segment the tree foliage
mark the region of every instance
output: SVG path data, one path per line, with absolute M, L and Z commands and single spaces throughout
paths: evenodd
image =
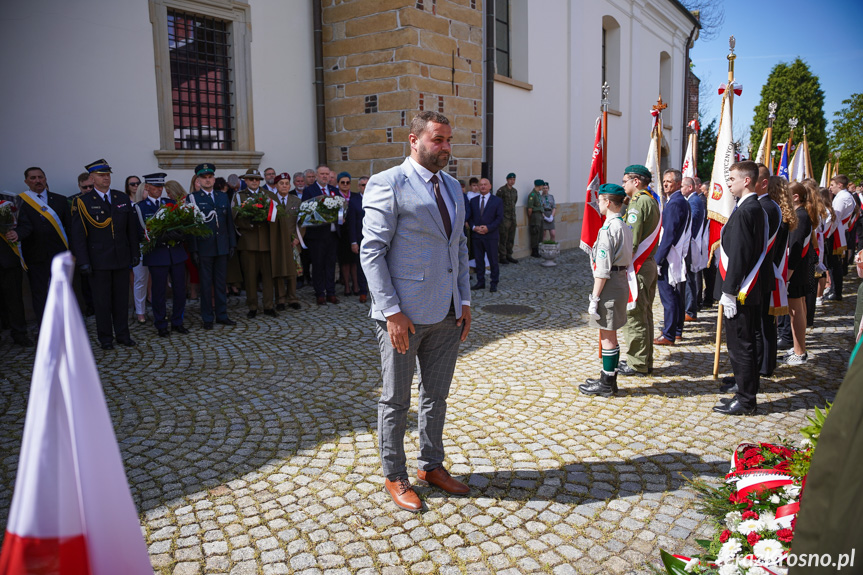
M 859 181 L 863 176 L 863 94 L 858 93 L 843 101 L 843 108 L 834 113 L 835 117 L 830 136 L 830 142 L 831 152 L 839 151 L 839 171 L 853 180 Z
M 717 120 L 715 117 L 710 123 L 703 127 L 698 134 L 698 138 L 697 173 L 700 179 L 709 183 L 712 172 L 717 140 Z
M 681 4 L 688 10 L 698 19 L 701 26 L 699 37 L 703 42 L 714 38 L 720 32 L 725 19 L 724 3 L 713 0 L 681 0 Z
M 819 174 L 827 157 L 827 144 L 826 121 L 824 114 L 824 94 L 817 76 L 812 73 L 808 65 L 798 57 L 791 63 L 778 63 L 772 70 L 761 91 L 761 100 L 756 107 L 750 134 L 754 154 L 760 144 L 763 133 L 768 123 L 768 104 L 775 101 L 778 105 L 773 130 L 772 146 L 788 140 L 790 129 L 788 123 L 789 119 L 796 117 L 799 122 L 794 133 L 794 143 L 802 140 L 805 125 L 813 170 Z

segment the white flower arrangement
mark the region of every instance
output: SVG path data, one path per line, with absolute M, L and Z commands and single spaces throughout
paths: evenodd
M 756 532 L 762 529 L 762 524 L 760 520 L 752 519 L 748 519 L 741 522 L 737 527 L 737 531 L 743 535 L 747 535 L 752 532 Z
M 762 539 L 753 546 L 753 550 L 760 563 L 764 565 L 772 565 L 779 564 L 783 558 L 784 549 L 782 545 L 778 540 L 772 539 Z
M 792 484 L 782 487 L 787 496 L 794 499 L 798 498 L 801 490 L 800 486 L 796 484 Z
M 737 511 L 732 511 L 727 514 L 725 518 L 725 523 L 728 529 L 732 531 L 735 531 L 742 520 L 742 516 L 741 512 Z
M 718 571 L 719 575 L 740 575 L 740 570 L 734 562 L 732 562 L 720 566 Z
M 719 565 L 723 565 L 734 562 L 737 556 L 742 549 L 742 545 L 739 540 L 732 538 L 723 544 L 717 556 L 716 563 Z

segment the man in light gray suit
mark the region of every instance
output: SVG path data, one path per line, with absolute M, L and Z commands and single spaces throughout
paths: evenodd
M 469 273 L 464 223 L 465 209 L 458 182 L 441 170 L 449 163 L 452 134 L 448 119 L 440 113 L 425 111 L 411 121 L 409 140 L 412 154 L 401 165 L 374 175 L 368 181 L 363 199 L 363 239 L 360 254 L 372 301 L 370 316 L 375 319 L 382 364 L 382 392 L 378 407 L 378 434 L 386 489 L 399 507 L 414 512 L 422 510 L 422 503 L 412 488 L 407 474 L 404 439 L 414 371 L 419 373 L 419 403 L 418 424 L 420 439 L 417 477 L 452 494 L 466 495 L 470 488 L 451 477 L 443 466 L 444 450 L 442 436 L 448 396 L 460 343 L 467 338 L 471 321 Z

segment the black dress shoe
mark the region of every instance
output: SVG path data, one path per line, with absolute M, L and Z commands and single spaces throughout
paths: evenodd
M 100 347 L 104 350 L 110 350 L 114 349 L 113 343 L 102 343 Z
M 492 293 L 496 293 L 498 291 L 497 286 L 491 286 L 489 290 Z
M 265 309 L 263 313 L 268 316 L 272 317 L 276 317 L 278 316 L 277 312 L 273 309 Z
M 281 303 L 276 305 L 276 310 L 279 311 L 284 311 L 285 309 L 285 304 L 284 304 Z
M 713 411 L 721 414 L 737 416 L 742 415 L 754 415 L 757 411 L 757 407 L 747 408 L 735 398 L 727 404 L 723 404 L 714 406 Z
M 256 317 L 257 313 L 257 311 L 255 310 L 249 310 L 247 313 L 247 317 L 250 319 L 252 319 Z
M 178 326 L 172 326 L 171 329 L 173 331 L 178 332 L 182 334 L 188 334 L 189 330 L 186 328 L 182 324 Z
M 485 285 L 483 284 L 476 284 L 470 288 L 473 291 L 477 290 L 481 290 L 485 289 Z
M 212 330 L 213 328 L 213 322 L 203 322 L 203 328 L 206 330 Z
M 510 256 L 507 256 L 506 259 L 509 263 L 516 264 L 520 263 L 519 262 L 518 260 Z
M 159 336 L 162 337 L 168 337 L 170 334 L 170 330 L 167 328 L 160 328 L 158 331 Z
M 235 326 L 236 322 L 228 318 L 224 318 L 226 319 L 218 319 L 217 318 L 216 323 L 223 325 L 231 326 Z
M 618 367 L 618 374 L 626 376 L 644 376 L 648 375 L 652 373 L 652 368 L 648 369 L 647 373 L 640 372 L 631 367 L 624 361 L 620 361 Z
M 735 396 L 731 396 L 733 397 L 725 398 L 720 398 L 719 400 L 720 404 L 724 405 L 728 405 L 736 399 Z
M 130 338 L 119 340 L 121 339 L 116 340 L 121 344 L 128 347 L 133 347 L 137 345 L 135 341 Z
M 301 305 L 299 303 L 295 302 L 288 304 L 289 307 L 293 309 L 297 310 L 301 309 Z
M 739 390 L 734 376 L 727 376 L 722 378 L 722 384 L 720 387 L 720 391 L 724 393 L 735 393 Z

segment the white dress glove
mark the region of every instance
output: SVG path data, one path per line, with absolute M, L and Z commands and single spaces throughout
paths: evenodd
M 724 308 L 724 313 L 725 317 L 729 319 L 735 317 L 737 313 L 737 303 L 735 298 L 729 294 L 723 293 L 721 297 L 719 302 Z
M 599 320 L 600 316 L 598 313 L 598 306 L 600 298 L 591 294 L 589 297 L 590 302 L 589 304 L 588 313 L 591 318 L 595 320 Z
M 553 216 L 544 216 L 544 220 L 549 223 L 553 222 Z

